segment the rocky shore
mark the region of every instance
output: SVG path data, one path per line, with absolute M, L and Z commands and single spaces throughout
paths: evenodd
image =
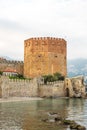
M 70 120 L 62 118 L 60 115 L 54 112 L 49 112 L 48 114 L 48 118 L 44 119 L 41 120 L 46 123 L 52 123 L 50 124 L 55 123 L 55 125 L 59 125 L 57 126 L 61 125 L 62 125 L 62 126 L 67 128 L 67 127 L 71 129 L 69 130 L 85 130 L 87 129 L 83 126 L 77 123 L 73 120 Z

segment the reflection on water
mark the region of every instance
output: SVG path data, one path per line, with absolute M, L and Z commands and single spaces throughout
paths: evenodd
M 72 119 L 76 120 L 79 124 L 82 124 L 87 127 L 87 100 L 85 99 L 86 100 L 82 99 L 78 99 L 74 100 L 69 100 L 68 103 L 67 107 L 68 113 L 69 120 L 70 119 L 74 120 Z
M 0 130 L 69 130 L 66 128 L 59 128 L 57 125 L 53 124 L 45 123 L 40 120 L 47 117 L 47 112 L 52 111 L 57 112 L 61 114 L 61 116 L 66 117 L 70 119 L 74 119 L 75 120 L 83 125 L 85 125 L 87 129 L 87 122 L 86 124 L 87 116 L 87 100 L 85 99 L 64 99 L 58 98 L 60 99 L 49 99 L 34 101 L 17 102 L 9 103 L 0 103 Z

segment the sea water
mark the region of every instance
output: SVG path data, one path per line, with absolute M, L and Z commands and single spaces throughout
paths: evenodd
M 73 99 L 59 98 L 57 99 L 52 99 L 34 100 L 25 101 L 13 102 L 6 102 L 0 103 L 0 130 L 68 130 L 70 129 L 65 127 L 65 128 L 61 126 L 55 125 L 55 123 L 46 123 L 41 120 L 47 118 L 48 118 L 48 113 L 51 112 L 55 112 L 62 116 L 63 117 L 69 119 L 74 120 L 80 124 L 86 127 L 87 129 L 87 99 Z

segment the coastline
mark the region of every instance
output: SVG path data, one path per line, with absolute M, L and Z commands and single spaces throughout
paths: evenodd
M 25 101 L 30 101 L 33 100 L 31 101 L 38 100 L 44 100 L 42 98 L 36 97 L 10 97 L 8 98 L 0 98 L 0 103 L 7 102 L 12 102 Z
M 64 99 L 71 99 L 68 97 L 62 97 L 52 98 L 48 98 L 34 97 L 10 97 L 6 98 L 0 98 L 0 103 L 7 102 L 13 102 L 26 101 L 32 101 L 37 100 L 50 99 L 57 99 L 61 98 Z M 83 98 L 86 99 L 87 99 L 87 98 Z

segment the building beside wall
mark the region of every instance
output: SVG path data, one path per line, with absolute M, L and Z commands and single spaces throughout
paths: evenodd
M 6 76 L 17 76 L 18 74 L 17 70 L 12 68 L 7 68 L 3 71 L 3 75 Z
M 4 72 L 5 74 L 10 73 L 12 73 L 13 70 L 13 73 L 17 73 L 23 75 L 24 65 L 23 61 L 12 61 L 2 58 L 0 58 L 0 72 Z
M 37 77 L 42 75 L 53 74 L 57 72 L 61 73 L 64 76 L 66 76 L 67 72 L 67 54 L 66 49 L 67 49 L 66 45 L 66 41 L 64 39 L 58 38 L 44 37 L 46 38 L 31 38 L 24 41 L 24 76 L 27 77 Z

